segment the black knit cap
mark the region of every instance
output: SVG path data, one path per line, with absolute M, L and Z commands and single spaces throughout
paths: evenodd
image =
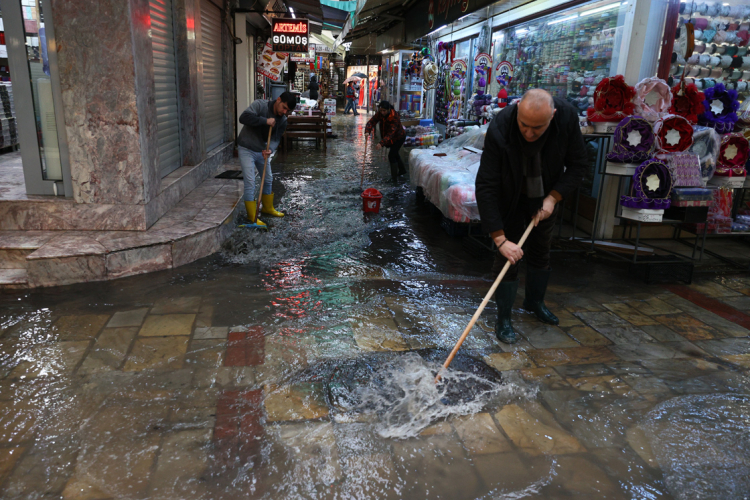
M 379 104 L 379 108 L 382 109 L 388 110 L 392 109 L 392 107 L 388 100 L 382 100 Z

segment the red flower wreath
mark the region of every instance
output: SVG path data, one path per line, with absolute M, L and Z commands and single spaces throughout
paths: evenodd
M 622 75 L 603 79 L 597 86 L 594 93 L 594 107 L 588 108 L 587 113 L 589 121 L 596 122 L 618 122 L 625 117 L 634 113 L 635 109 L 632 99 L 635 97 L 636 93 L 633 87 L 626 84 Z
M 750 149 L 747 138 L 738 133 L 733 133 L 731 134 L 726 134 L 722 140 L 718 162 L 722 167 L 737 168 L 743 168 L 747 162 L 750 155 Z M 733 145 L 735 149 L 732 158 L 727 157 L 727 148 Z
M 698 116 L 704 112 L 703 102 L 705 98 L 704 93 L 699 91 L 696 85 L 691 83 L 685 86 L 684 93 L 680 96 L 680 83 L 672 88 L 673 99 L 672 100 L 672 105 L 669 110 L 670 113 L 682 116 L 688 120 L 692 124 L 697 124 L 698 120 Z
M 668 115 L 655 123 L 654 127 L 657 143 L 658 150 L 662 152 L 675 153 L 685 151 L 693 144 L 693 129 L 689 122 L 685 118 L 678 115 Z M 675 144 L 670 144 L 667 138 L 667 134 L 672 130 L 676 130 L 679 134 L 679 141 Z

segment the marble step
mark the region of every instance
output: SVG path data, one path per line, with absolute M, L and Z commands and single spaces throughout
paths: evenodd
M 28 288 L 28 278 L 26 269 L 0 269 L 0 288 L 10 289 L 15 288 Z
M 113 279 L 177 267 L 207 256 L 218 251 L 222 243 L 232 232 L 242 196 L 242 181 L 212 178 L 205 180 L 188 194 L 149 229 L 145 231 L 0 231 L 0 288 L 41 287 Z

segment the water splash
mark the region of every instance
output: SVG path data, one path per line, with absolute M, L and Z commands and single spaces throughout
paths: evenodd
M 368 385 L 362 387 L 360 395 L 363 410 L 377 413 L 376 431 L 382 438 L 405 439 L 416 436 L 432 423 L 454 416 L 474 414 L 501 400 L 516 397 L 533 397 L 535 389 L 507 383 L 503 384 L 475 374 L 462 371 L 446 370 L 440 383 L 434 384 L 435 375 L 441 366 L 435 362 L 427 361 L 415 353 L 410 353 L 398 358 L 380 370 L 377 377 L 373 377 Z

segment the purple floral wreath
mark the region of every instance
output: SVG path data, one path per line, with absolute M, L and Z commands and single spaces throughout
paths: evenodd
M 614 145 L 612 151 L 607 154 L 607 160 L 616 163 L 640 163 L 650 158 L 654 148 L 655 138 L 652 126 L 647 120 L 640 116 L 628 116 L 621 120 L 617 126 L 614 133 Z M 627 140 L 629 135 L 632 131 L 636 131 L 640 133 L 640 143 L 634 146 L 629 144 Z
M 631 190 L 635 190 L 635 196 L 621 196 L 621 205 L 626 207 L 638 209 L 665 209 L 671 207 L 671 193 L 673 186 L 673 181 L 671 173 L 667 165 L 660 161 L 652 158 L 645 161 L 638 166 L 633 176 Z M 655 174 L 659 181 L 659 186 L 652 190 L 648 185 L 648 179 Z
M 736 90 L 727 90 L 723 84 L 719 83 L 714 86 L 704 90 L 705 100 L 703 101 L 704 111 L 699 117 L 699 124 L 714 128 L 718 133 L 723 134 L 732 132 L 738 119 L 736 112 L 740 106 L 737 97 L 738 95 Z M 711 105 L 715 100 L 719 100 L 722 104 L 723 108 L 721 112 L 716 114 L 711 110 Z

